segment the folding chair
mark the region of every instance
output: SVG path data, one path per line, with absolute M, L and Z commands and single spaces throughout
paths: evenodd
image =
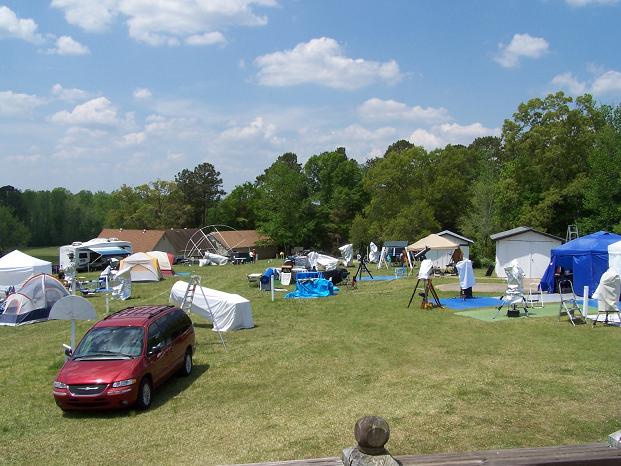
M 501 304 L 497 309 L 496 313 L 493 318 L 494 320 L 503 308 L 507 307 L 507 316 L 512 317 L 519 317 L 520 312 L 517 308 L 520 304 L 525 312 L 527 318 L 528 316 L 527 302 L 523 290 L 523 279 L 525 275 L 520 266 L 516 263 L 515 263 L 509 267 L 504 268 L 507 279 L 507 288 L 503 296 L 500 297 Z
M 565 313 L 575 328 L 576 323 L 585 323 L 585 321 L 580 308 L 578 305 L 572 282 L 568 279 L 562 279 L 559 283 L 559 292 L 561 301 L 558 320 L 560 321 L 561 318 Z M 588 295 L 583 298 L 588 300 Z M 569 293 L 565 290 L 570 290 L 570 293 Z
M 539 282 L 534 288 L 530 284 L 527 297 L 527 306 L 531 308 L 544 308 L 542 289 L 541 291 L 541 285 Z

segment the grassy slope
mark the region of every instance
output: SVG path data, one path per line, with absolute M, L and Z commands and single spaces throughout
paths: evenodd
M 226 333 L 229 352 L 225 352 L 206 321 L 195 317 L 198 346 L 194 373 L 189 379 L 174 378 L 157 392 L 153 409 L 140 414 L 133 411 L 91 414 L 62 414 L 51 398 L 51 382 L 63 361 L 60 344 L 69 340 L 69 325 L 65 322 L 51 322 L 15 328 L 0 328 L 0 387 L 0 459 L 16 463 L 48 463 L 208 464 L 292 459 L 340 455 L 341 449 L 354 443 L 352 432 L 355 419 L 368 413 L 385 417 L 393 430 L 388 446 L 393 454 L 406 454 L 603 441 L 610 432 L 621 428 L 619 403 L 609 401 L 618 398 L 621 369 L 615 358 L 621 343 L 621 330 L 614 328 L 582 326 L 575 328 L 554 318 L 522 319 L 489 323 L 461 317 L 448 310 L 423 311 L 417 307 L 405 308 L 415 281 L 411 278 L 394 282 L 361 283 L 359 290 L 344 290 L 336 297 L 317 300 L 269 300 L 269 294 L 248 287 L 245 274 L 263 268 L 265 264 L 202 269 L 204 285 L 242 294 L 252 301 L 256 329 Z M 149 302 L 165 303 L 172 279 L 160 283 L 134 286 L 134 299 L 125 304 L 114 303 L 114 309 Z M 103 298 L 91 298 L 103 316 Z M 81 322 L 78 332 L 81 336 L 90 324 Z

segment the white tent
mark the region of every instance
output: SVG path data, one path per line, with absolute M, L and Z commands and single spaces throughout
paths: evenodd
M 162 278 L 157 259 L 146 254 L 140 252 L 131 255 L 121 261 L 119 267 L 119 271 L 117 275 L 121 275 L 125 273 L 129 270 L 132 282 L 156 282 L 162 279 Z
M 248 300 L 239 295 L 227 293 L 203 287 L 197 287 L 194 294 L 191 311 L 210 320 L 213 318 L 214 331 L 227 331 L 254 327 L 251 304 Z M 179 306 L 182 304 L 184 296 L 188 286 L 188 283 L 184 281 L 178 281 L 172 287 L 169 300 L 172 304 Z M 207 299 L 206 302 L 203 293 Z
M 434 267 L 445 268 L 451 261 L 452 255 L 455 249 L 459 248 L 459 244 L 445 237 L 435 234 L 431 234 L 406 247 L 407 251 L 416 252 L 424 249 L 429 246 L 430 250 L 426 255 L 426 258 L 432 261 Z
M 4 288 L 20 284 L 33 275 L 41 273 L 52 274 L 52 266 L 51 262 L 41 260 L 23 253 L 18 250 L 16 250 L 0 258 L 0 288 Z

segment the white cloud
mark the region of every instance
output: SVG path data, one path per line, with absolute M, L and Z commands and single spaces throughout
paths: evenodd
M 262 26 L 267 24 L 267 17 L 254 13 L 254 7 L 273 7 L 277 5 L 276 0 L 137 0 L 52 0 L 52 6 L 63 10 L 67 21 L 88 31 L 103 31 L 110 25 L 116 16 L 121 16 L 126 20 L 130 36 L 138 41 L 153 45 L 177 45 L 184 42 L 190 45 L 207 45 L 225 42 L 221 29 L 231 26 Z
M 118 124 L 117 115 L 117 110 L 106 97 L 98 97 L 76 106 L 71 112 L 65 111 L 61 111 L 54 114 L 50 119 L 52 122 L 65 124 L 78 125 L 88 125 L 92 124 L 113 125 Z
M 573 7 L 582 7 L 592 5 L 611 5 L 616 4 L 619 0 L 565 0 L 567 4 Z
M 592 93 L 595 95 L 621 95 L 621 73 L 617 71 L 611 70 L 607 71 L 595 79 L 592 85 Z
M 246 126 L 234 126 L 223 131 L 220 135 L 221 139 L 229 141 L 243 141 L 259 139 L 270 141 L 272 143 L 276 144 L 280 142 L 279 138 L 276 135 L 276 126 L 265 121 L 263 117 L 258 116 Z
M 567 90 L 571 94 L 576 95 L 583 94 L 586 90 L 586 84 L 578 80 L 572 73 L 568 72 L 554 76 L 552 80 L 552 84 L 562 89 Z
M 29 116 L 35 108 L 44 104 L 44 100 L 34 95 L 19 93 L 15 93 L 12 91 L 0 91 L 0 116 L 20 117 Z
M 379 81 L 391 83 L 399 81 L 402 77 L 397 63 L 393 60 L 384 63 L 366 60 L 361 58 L 353 59 L 345 56 L 341 47 L 334 39 L 325 37 L 313 39 L 306 43 L 299 43 L 292 49 L 259 56 L 254 60 L 259 69 L 257 76 L 260 84 L 270 86 L 290 86 L 308 83 L 316 84 L 338 89 L 352 90 L 366 86 Z
M 72 102 L 86 99 L 90 97 L 90 93 L 86 91 L 76 88 L 64 88 L 61 84 L 57 83 L 52 86 L 51 91 L 54 96 L 61 100 Z
M 511 68 L 517 66 L 521 58 L 540 58 L 548 52 L 549 48 L 548 42 L 543 38 L 530 36 L 529 34 L 515 34 L 509 44 L 499 44 L 500 53 L 495 59 L 500 65 L 506 68 Z
M 572 95 L 579 95 L 588 92 L 596 96 L 621 96 L 621 72 L 614 70 L 605 70 L 595 66 L 591 65 L 588 70 L 594 77 L 589 81 L 583 82 L 579 80 L 571 73 L 567 72 L 556 76 L 552 79 L 551 84 L 557 87 L 565 90 Z
M 144 143 L 144 142 L 146 138 L 146 134 L 143 132 L 136 132 L 134 133 L 130 133 L 123 136 L 123 144 L 126 145 L 136 145 Z
M 152 97 L 152 95 L 151 91 L 147 88 L 136 88 L 133 93 L 133 97 L 136 99 L 148 99 Z
M 100 32 L 106 29 L 112 21 L 114 17 L 118 12 L 119 0 L 52 0 L 51 6 L 63 10 L 65 14 L 66 21 L 83 29 L 90 32 Z
M 413 144 L 420 145 L 429 150 L 446 146 L 448 144 L 469 144 L 475 139 L 479 137 L 490 136 L 500 136 L 500 128 L 486 128 L 481 123 L 477 122 L 469 125 L 462 125 L 455 123 L 446 123 L 434 126 L 430 130 L 422 129 L 417 129 L 410 135 L 409 139 Z
M 435 123 L 442 121 L 447 121 L 451 119 L 449 111 L 442 107 L 435 108 L 431 107 L 424 108 L 419 106 L 408 107 L 406 104 L 392 100 L 384 100 L 377 98 L 371 98 L 358 107 L 358 113 L 361 118 L 368 120 L 402 120 Z
M 208 33 L 192 35 L 186 38 L 185 42 L 189 45 L 201 46 L 205 45 L 209 45 L 221 43 L 222 44 L 226 42 L 224 36 L 219 32 L 208 32 Z
M 110 134 L 106 131 L 99 129 L 92 129 L 77 127 L 69 127 L 64 136 L 58 140 L 53 154 L 53 158 L 61 160 L 75 160 L 79 159 L 86 160 L 109 151 L 109 140 Z
M 45 51 L 50 54 L 65 55 L 82 55 L 89 54 L 90 50 L 85 46 L 76 41 L 69 36 L 62 36 L 57 38 L 56 43 L 56 47 Z
M 34 20 L 30 19 L 20 19 L 12 10 L 5 6 L 0 6 L 0 38 L 14 38 L 24 40 L 38 45 L 44 41 L 42 35 L 37 32 L 38 26 Z

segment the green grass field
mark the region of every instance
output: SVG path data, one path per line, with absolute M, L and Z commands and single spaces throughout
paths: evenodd
M 283 300 L 281 292 L 272 304 L 269 295 L 247 285 L 246 273 L 261 271 L 267 264 L 197 268 L 206 286 L 241 294 L 252 301 L 255 329 L 226 333 L 227 353 L 206 320 L 194 318 L 198 344 L 194 372 L 190 378 L 173 378 L 157 392 L 151 410 L 66 414 L 55 406 L 51 393 L 51 383 L 63 360 L 61 344 L 69 341 L 69 323 L 49 322 L 15 328 L 0 327 L 0 440 L 0 463 L 33 464 L 220 464 L 339 456 L 342 448 L 353 444 L 353 424 L 360 416 L 372 414 L 384 417 L 392 428 L 388 447 L 393 455 L 500 448 L 531 447 L 605 441 L 608 434 L 621 428 L 620 390 L 621 367 L 618 363 L 621 328 L 584 325 L 575 328 L 552 317 L 484 322 L 447 310 L 420 310 L 418 297 L 410 309 L 406 308 L 415 281 L 414 277 L 391 282 L 362 282 L 357 290 L 342 289 L 338 296 L 315 300 Z M 166 303 L 174 278 L 155 284 L 134 285 L 134 298 L 124 303 L 113 302 L 113 311 L 134 304 Z M 103 298 L 90 298 L 103 317 Z M 93 323 L 79 323 L 79 336 Z

